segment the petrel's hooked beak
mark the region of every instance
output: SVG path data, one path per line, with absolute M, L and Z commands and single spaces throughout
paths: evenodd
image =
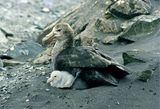
M 43 38 L 42 41 L 43 44 L 48 44 L 52 42 L 54 40 L 56 40 L 59 35 L 59 33 L 54 30 L 56 29 L 53 29 L 50 33 L 46 35 L 47 36 Z

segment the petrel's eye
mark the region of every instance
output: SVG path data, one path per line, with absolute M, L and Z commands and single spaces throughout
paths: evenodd
M 58 77 L 56 75 L 53 77 Z
M 63 29 L 57 29 L 58 33 L 59 32 Z

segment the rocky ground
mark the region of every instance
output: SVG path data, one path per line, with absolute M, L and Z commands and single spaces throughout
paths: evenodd
M 8 39 L 5 39 L 1 34 L 2 39 L 3 38 L 2 42 L 6 41 L 6 43 L 9 39 L 9 43 L 5 44 L 1 44 L 0 49 L 1 47 L 0 51 L 5 51 L 8 47 L 13 46 L 11 43 L 17 44 L 16 43 L 20 42 L 20 40 L 25 40 L 27 39 L 32 40 L 36 40 L 38 35 L 41 31 L 48 23 L 53 21 L 60 17 L 62 15 L 68 10 L 75 7 L 76 3 L 77 5 L 79 4 L 81 0 L 76 0 L 72 1 L 68 0 L 60 0 L 62 1 L 56 0 L 33 0 L 35 1 L 29 0 L 19 0 L 18 2 L 13 0 L 7 0 L 9 1 L 1 0 L 0 3 L 0 10 L 1 8 L 0 16 L 1 23 L 0 21 L 0 28 L 10 34 L 8 37 Z
M 160 105 L 160 96 L 159 92 L 160 88 L 159 80 L 160 76 L 160 46 L 159 13 L 159 6 L 160 2 L 158 0 L 154 0 L 151 2 L 147 2 L 150 0 L 142 0 L 140 7 L 140 12 L 135 9 L 133 12 L 129 12 L 123 8 L 120 8 L 119 1 L 109 7 L 112 14 L 106 14 L 104 19 L 104 14 L 108 5 L 112 0 L 105 1 L 105 0 L 98 1 L 94 0 L 88 0 L 88 2 L 65 16 L 63 16 L 59 22 L 64 21 L 70 23 L 75 30 L 78 37 L 82 39 L 82 45 L 91 44 L 89 40 L 93 40 L 98 44 L 97 47 L 102 51 L 114 57 L 119 63 L 124 64 L 133 72 L 128 76 L 120 81 L 118 87 L 107 86 L 103 86 L 85 90 L 64 90 L 51 87 L 46 83 L 47 78 L 52 70 L 49 64 L 46 63 L 42 65 L 34 65 L 30 60 L 45 49 L 43 47 L 35 42 L 39 34 L 42 33 L 39 37 L 44 37 L 45 32 L 41 32 L 45 25 L 61 16 L 68 9 L 72 6 L 80 4 L 79 0 L 74 1 L 68 0 L 62 0 L 62 2 L 55 0 L 53 4 L 46 0 L 33 0 L 35 1 L 27 0 L 19 0 L 19 2 L 15 2 L 14 0 L 0 0 L 0 18 L 2 22 L 0 22 L 0 38 L 4 39 L 0 41 L 0 52 L 14 58 L 14 62 L 10 62 L 3 60 L 0 61 L 0 68 L 4 68 L 0 72 L 0 109 L 51 109 L 49 108 L 58 109 L 64 109 L 68 108 L 73 109 L 144 109 L 159 109 Z M 149 6 L 152 2 L 153 9 Z M 126 18 L 120 18 L 122 14 Z M 103 25 L 107 22 L 107 26 Z M 117 25 L 122 22 L 122 25 Z M 93 39 L 89 36 L 94 36 Z M 115 27 L 111 26 L 114 24 Z M 107 19 L 111 17 L 112 19 Z

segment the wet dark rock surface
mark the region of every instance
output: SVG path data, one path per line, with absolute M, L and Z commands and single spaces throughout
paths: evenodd
M 159 109 L 160 105 L 159 100 L 160 96 L 159 92 L 160 88 L 159 80 L 160 76 L 160 38 L 159 36 L 160 32 L 157 25 L 155 31 L 150 34 L 146 38 L 145 34 L 143 38 L 132 41 L 129 45 L 124 39 L 122 42 L 116 41 L 121 34 L 117 33 L 117 34 L 104 33 L 95 29 L 95 24 L 98 19 L 104 18 L 107 6 L 105 4 L 106 0 L 102 0 L 98 1 L 94 0 L 88 0 L 87 3 L 82 5 L 81 8 L 71 12 L 68 16 L 60 18 L 59 22 L 64 21 L 70 23 L 80 38 L 85 39 L 84 37 L 87 37 L 85 41 L 82 39 L 82 45 L 88 44 L 88 39 L 90 40 L 95 39 L 99 43 L 98 48 L 104 52 L 115 58 L 119 63 L 123 64 L 122 53 L 128 53 L 128 51 L 132 51 L 130 55 L 135 59 L 139 59 L 145 62 L 134 61 L 130 62 L 126 65 L 133 73 L 120 81 L 118 87 L 107 86 L 103 86 L 85 90 L 71 90 L 67 89 L 65 90 L 53 88 L 46 83 L 47 78 L 52 70 L 51 69 L 50 65 L 35 65 L 30 62 L 26 62 L 25 64 L 21 65 L 11 66 L 5 67 L 5 71 L 0 69 L 0 109 L 51 109 L 49 108 L 58 109 L 68 109 L 66 108 L 75 109 L 144 109 Z M 47 11 L 44 9 L 42 13 L 43 5 L 39 5 L 37 1 L 21 0 L 23 3 L 20 5 L 14 1 L 10 0 L 6 2 L 5 0 L 1 0 L 0 5 L 3 11 L 0 12 L 2 21 L 0 24 L 4 30 L 13 35 L 8 37 L 2 32 L 4 38 L 10 41 L 8 42 L 1 43 L 0 50 L 2 53 L 8 49 L 12 47 L 22 40 L 27 39 L 34 39 L 34 41 L 41 30 L 35 29 L 33 25 L 32 25 L 34 21 L 37 21 L 37 16 L 41 18 L 36 25 L 38 24 L 38 28 L 42 28 L 50 21 L 54 20 L 52 12 L 46 13 Z M 156 16 L 152 19 L 148 18 L 153 21 L 159 13 L 159 7 L 160 1 L 158 0 L 151 1 L 153 9 L 150 16 Z M 115 36 L 116 40 L 110 45 L 105 45 L 100 42 L 104 40 L 103 39 L 111 36 Z M 49 29 L 42 34 L 41 37 L 48 33 L 52 26 L 49 27 Z M 32 14 L 28 16 L 29 15 L 20 11 L 25 11 L 26 7 L 29 14 L 32 12 Z M 146 33 L 142 28 L 138 29 L 140 33 Z M 143 82 L 139 80 L 141 78 L 147 80 L 147 82 Z M 23 1 L 29 1 L 29 4 L 25 5 Z M 153 29 L 154 24 L 153 22 L 153 26 L 149 27 L 149 31 Z M 35 13 L 35 18 L 31 15 Z M 132 25 L 129 29 L 133 30 Z M 136 31 L 133 36 L 135 36 L 135 33 L 139 33 Z M 142 15 L 146 17 L 149 15 Z M 4 67 L 2 64 L 0 67 Z M 149 71 L 149 73 L 143 73 Z M 29 19 L 31 21 L 26 21 Z M 137 18 L 133 18 L 132 20 Z

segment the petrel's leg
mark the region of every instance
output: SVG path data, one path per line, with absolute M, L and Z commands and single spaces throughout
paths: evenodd
M 80 76 L 82 72 L 82 70 L 78 68 L 74 68 L 72 71 L 72 76 L 73 74 L 75 78 L 72 84 L 72 89 L 82 90 L 83 89 L 87 89 L 88 87 L 88 86 L 85 81 L 83 81 L 80 77 Z
M 76 80 L 79 76 L 82 70 L 78 68 L 74 68 L 72 72 L 72 73 L 75 77 L 75 78 L 72 84 L 73 85 Z

